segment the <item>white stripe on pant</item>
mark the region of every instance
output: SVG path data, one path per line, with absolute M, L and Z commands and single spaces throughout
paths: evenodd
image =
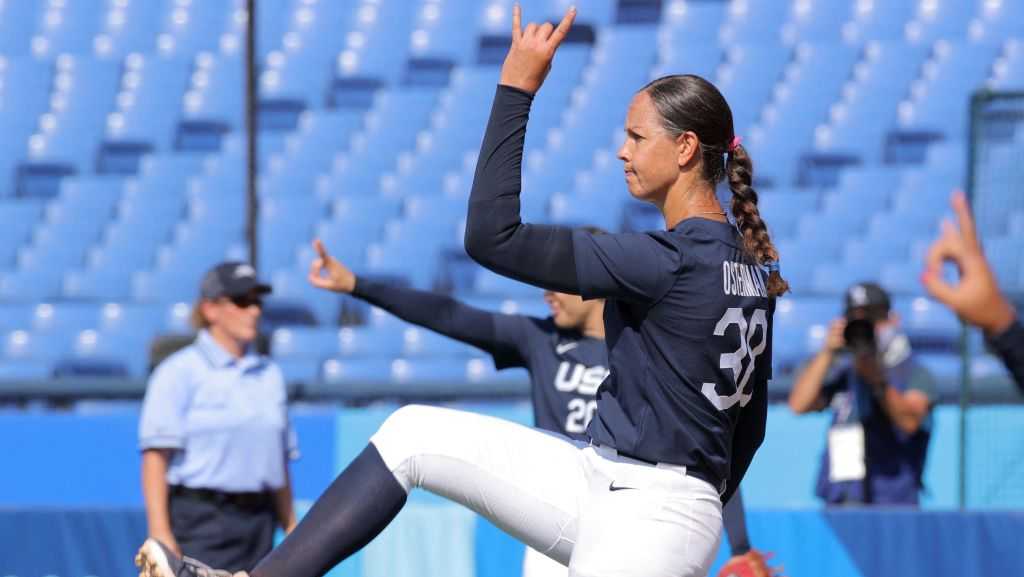
M 439 408 L 410 405 L 392 413 L 371 440 L 405 491 L 419 487 L 467 506 L 523 542 L 568 567 L 570 577 L 685 577 L 706 575 L 716 553 L 721 535 L 721 504 L 716 490 L 709 483 L 684 474 L 685 468 L 654 466 L 615 455 L 614 451 L 569 440 L 563 436 L 472 413 Z

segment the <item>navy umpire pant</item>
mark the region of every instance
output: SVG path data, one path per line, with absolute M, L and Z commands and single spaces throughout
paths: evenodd
M 249 571 L 272 549 L 277 520 L 272 493 L 227 493 L 204 489 L 194 489 L 175 486 L 170 488 L 170 516 L 172 532 L 184 555 L 197 559 L 211 566 L 231 571 Z

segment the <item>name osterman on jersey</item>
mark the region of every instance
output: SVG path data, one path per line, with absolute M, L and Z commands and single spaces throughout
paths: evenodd
M 761 273 L 757 268 L 751 265 L 729 261 L 723 261 L 723 290 L 725 295 L 751 297 L 760 297 L 767 298 L 767 293 Z

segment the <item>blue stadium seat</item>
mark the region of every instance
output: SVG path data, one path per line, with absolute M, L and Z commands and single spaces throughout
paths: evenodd
M 2 340 L 2 358 L 6 360 L 10 359 L 19 360 L 36 360 L 44 362 L 52 362 L 66 353 L 70 346 L 71 336 L 58 333 L 43 335 L 39 335 L 31 331 L 15 330 L 0 336 Z
M 777 376 L 790 374 L 819 350 L 830 323 L 836 318 L 842 315 L 842 300 L 837 296 L 825 297 L 789 297 L 779 300 L 774 319 L 773 332 L 773 363 Z
M 31 40 L 36 29 L 36 24 L 41 18 L 41 12 L 45 4 L 40 2 L 12 2 L 4 4 L 2 16 L 0 20 L 0 54 L 20 55 L 27 55 L 31 53 Z
M 164 26 L 157 40 L 158 47 L 162 53 L 169 54 L 193 55 L 205 51 L 215 51 L 221 46 L 221 35 L 228 31 L 234 22 L 236 27 L 240 21 L 233 16 L 237 10 L 234 2 L 191 2 L 180 4 L 168 4 L 165 9 Z M 235 46 L 236 51 L 242 47 L 239 39 Z
M 1018 3 L 1008 2 L 986 4 L 980 14 L 982 23 L 980 36 L 987 41 L 997 41 L 1007 39 L 1012 43 L 1024 33 L 1024 8 Z
M 337 355 L 341 349 L 341 338 L 340 329 L 336 327 L 289 327 L 276 329 L 271 336 L 271 351 L 275 359 L 314 359 L 318 361 L 331 356 Z
M 885 137 L 896 124 L 898 106 L 905 97 L 911 83 L 917 76 L 927 53 L 924 46 L 909 45 L 901 41 L 873 41 L 866 44 L 863 59 L 855 65 L 853 77 L 844 90 L 839 102 L 830 109 L 826 124 L 816 131 L 815 145 L 817 150 L 853 154 L 866 162 L 877 163 L 884 158 Z
M 0 265 L 5 267 L 13 265 L 17 252 L 29 238 L 33 229 L 40 223 L 43 212 L 43 202 L 37 201 L 16 200 L 0 202 L 0 222 L 4 222 L 4 226 L 0 228 Z
M 759 190 L 759 197 L 758 210 L 764 220 L 768 225 L 769 230 L 775 240 L 794 237 L 797 233 L 800 219 L 803 214 L 815 212 L 818 208 L 819 200 L 818 194 L 810 192 L 803 192 L 785 188 L 781 189 L 768 188 Z
M 902 326 L 910 337 L 916 350 L 942 350 L 952 352 L 958 350 L 960 337 L 961 325 L 955 314 L 946 307 L 929 299 L 921 297 L 908 299 L 894 298 L 893 308 L 900 317 Z
M 89 172 L 94 165 L 96 144 L 104 130 L 106 113 L 110 111 L 117 88 L 119 73 L 119 63 L 82 56 L 63 54 L 56 59 L 57 67 L 54 90 L 50 100 L 51 110 L 42 116 L 40 122 L 42 130 L 33 135 L 29 142 L 29 161 L 35 165 L 67 165 L 74 171 Z
M 977 87 L 1024 88 L 1024 10 L 1018 2 L 797 2 L 785 9 L 763 2 L 590 2 L 533 105 L 523 167 L 521 212 L 525 221 L 599 225 L 612 231 L 662 229 L 660 213 L 629 198 L 615 151 L 622 141 L 623 114 L 635 91 L 656 75 L 689 71 L 712 79 L 730 101 L 735 128 L 754 158 L 760 205 L 794 294 L 779 302 L 775 370 L 786 374 L 816 349 L 848 283 L 874 277 L 893 292 L 907 332 L 943 378 L 950 378 L 959 325 L 950 312 L 924 298 L 919 279 L 924 253 L 948 207 L 949 190 L 967 184 L 966 100 Z M 218 260 L 245 256 L 243 84 L 244 7 L 241 2 L 9 2 L 0 3 L 0 229 L 0 330 L 6 339 L 0 378 L 45 378 L 51 375 L 143 374 L 147 343 L 161 331 L 185 333 L 200 274 Z M 323 372 L 330 394 L 372 394 L 380 383 L 391 382 L 396 397 L 441 390 L 454 394 L 521 390 L 522 374 L 495 371 L 479 353 L 353 299 L 314 289 L 306 280 L 314 236 L 360 275 L 372 274 L 445 290 L 486 309 L 548 316 L 541 290 L 489 273 L 465 257 L 462 242 L 466 203 L 508 32 L 509 3 L 269 0 L 258 2 L 261 117 L 259 138 L 260 268 L 276 289 L 262 325 L 279 339 L 274 347 L 290 382 L 316 388 Z M 1022 139 L 1008 132 L 977 156 L 975 187 L 1007 192 L 985 196 L 975 207 L 989 258 L 1008 291 L 1024 286 L 1020 238 L 1024 233 L 1024 195 L 1012 194 Z M 528 19 L 559 18 L 567 0 L 521 0 Z M 979 378 L 999 378 L 979 360 Z
M 856 261 L 852 262 L 832 263 L 825 262 L 816 266 L 811 287 L 814 292 L 821 294 L 843 294 L 848 287 L 859 282 L 870 280 L 877 274 L 877 263 L 868 261 Z
M 936 401 L 941 402 L 955 402 L 961 395 L 962 360 L 960 355 L 951 353 L 919 352 L 916 359 L 928 372 L 934 380 Z
M 321 373 L 321 378 L 326 385 L 333 385 L 343 389 L 354 389 L 360 383 L 370 383 L 377 385 L 388 382 L 391 378 L 391 371 L 392 359 L 375 358 L 373 359 L 328 359 L 322 364 Z
M 728 15 L 728 4 L 717 2 L 693 2 L 689 3 L 668 3 L 663 6 L 661 31 L 663 44 L 661 48 L 662 64 L 666 69 L 658 71 L 657 76 L 681 70 L 691 71 L 707 78 L 712 77 L 721 57 L 721 49 L 717 47 L 719 40 L 719 32 Z M 718 58 L 713 56 L 717 50 Z
M 488 270 L 483 270 L 477 277 L 474 286 L 475 292 L 481 295 L 512 297 L 517 297 L 521 298 L 534 296 L 539 298 L 544 290 L 495 273 Z
M 142 2 L 112 3 L 103 15 L 102 31 L 92 44 L 97 54 L 121 56 L 150 51 L 156 48 L 161 21 L 169 19 L 170 15 L 166 13 L 166 6 L 155 10 L 152 5 Z
M 990 43 L 949 42 L 941 40 L 936 43 L 932 57 L 926 67 L 930 72 L 914 92 L 916 98 L 912 98 L 901 118 L 901 123 L 904 127 L 919 130 L 932 130 L 955 137 L 966 134 L 968 108 L 964 104 L 972 91 L 980 87 L 987 78 L 1000 45 Z M 963 5 L 967 3 L 947 3 L 946 6 Z M 964 22 L 957 22 L 960 27 Z
M 306 274 L 308 270 L 308 264 L 304 264 L 301 268 L 291 268 L 272 271 L 269 277 L 274 290 L 274 297 L 302 302 L 310 307 L 321 326 L 337 326 L 339 321 L 341 303 L 341 299 L 338 295 L 312 287 L 306 280 Z
M 60 298 L 64 272 L 60 269 L 54 269 L 43 263 L 35 263 L 30 266 L 20 267 L 16 270 L 9 270 L 0 271 L 0 295 L 4 300 L 33 302 L 50 299 Z
M 48 362 L 29 359 L 13 359 L 5 358 L 0 364 L 0 381 L 22 381 L 28 383 L 35 381 L 41 381 L 51 377 L 52 373 L 52 365 Z
M 60 360 L 64 366 L 58 365 L 58 370 L 70 376 L 97 376 L 142 378 L 146 376 L 149 357 L 149 340 L 136 338 L 132 335 L 99 332 L 95 330 L 86 330 L 78 333 L 71 348 L 71 354 Z
M 275 363 L 279 366 L 284 376 L 286 383 L 290 384 L 299 383 L 312 383 L 318 381 L 320 377 L 321 362 L 319 360 L 299 358 L 289 358 L 285 359 L 275 359 Z
M 479 354 L 478 350 L 468 345 L 426 329 L 415 327 L 407 327 L 402 334 L 403 343 L 402 354 L 406 358 L 429 357 L 468 357 Z
M 108 117 L 106 125 L 106 137 L 108 142 L 136 143 L 151 146 L 152 150 L 167 151 L 173 144 L 179 118 L 182 98 L 185 93 L 192 62 L 180 57 L 164 57 L 148 54 L 132 54 L 125 59 L 125 72 L 121 80 L 121 90 L 117 99 L 117 110 Z
M 242 129 L 243 123 L 244 102 L 240 88 L 243 84 L 243 61 L 240 54 L 215 54 L 208 52 L 202 52 L 195 57 L 195 68 L 190 87 L 184 98 L 184 120 L 196 123 L 200 130 L 205 129 L 205 124 L 210 123 L 221 129 Z
M 541 318 L 546 318 L 550 316 L 550 309 L 543 299 L 539 288 L 536 293 L 520 297 L 510 297 L 473 294 L 459 294 L 454 297 L 470 306 L 491 312 L 506 314 L 519 314 Z
M 440 246 L 444 246 L 442 240 L 436 237 L 427 237 L 420 239 L 412 236 L 391 242 L 372 243 L 367 249 L 365 268 L 357 272 L 403 277 L 409 280 L 415 288 L 430 289 L 434 285 L 434 281 L 437 276 L 440 258 L 438 254 Z
M 14 168 L 28 158 L 29 139 L 39 126 L 40 116 L 47 111 L 54 70 L 53 61 L 40 60 L 27 56 L 15 56 L 16 50 L 0 51 L 0 96 L 0 123 L 4 128 L 5 136 L 0 145 L 0 198 L 14 195 L 16 182 Z M 6 26 L 8 13 L 14 12 L 14 17 L 22 4 L 36 4 L 32 3 L 18 3 L 19 7 L 5 6 L 5 14 L 0 20 L 0 30 Z M 18 36 L 19 32 L 5 31 L 0 34 L 0 44 Z
M 100 314 L 99 306 L 93 303 L 42 303 L 34 307 L 32 319 L 32 329 L 37 335 L 54 334 L 74 334 L 84 330 L 94 328 L 98 325 Z
M 33 46 L 37 53 L 52 54 L 88 54 L 94 50 L 94 38 L 98 32 L 104 15 L 104 0 L 83 0 L 78 2 L 62 3 L 53 3 L 44 20 L 44 26 L 40 34 L 33 38 Z

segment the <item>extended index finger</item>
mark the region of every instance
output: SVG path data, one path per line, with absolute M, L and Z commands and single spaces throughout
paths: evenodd
M 973 248 L 977 248 L 980 246 L 978 241 L 975 223 L 968 204 L 966 196 L 962 191 L 956 191 L 953 196 L 952 203 L 954 211 L 956 215 L 961 235 L 966 243 Z
M 314 239 L 313 243 L 313 247 L 317 253 L 320 259 L 322 259 L 326 263 L 327 259 L 329 258 L 325 247 L 320 239 Z
M 513 41 L 519 40 L 522 36 L 521 25 L 521 7 L 517 1 L 513 6 L 512 17 L 512 37 Z
M 550 37 L 550 40 L 555 48 L 557 48 L 567 35 L 577 14 L 576 6 L 571 6 L 567 11 L 565 15 Z

